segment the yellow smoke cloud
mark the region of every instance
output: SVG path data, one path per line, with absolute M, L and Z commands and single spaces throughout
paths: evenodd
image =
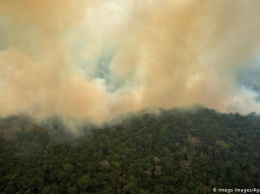
M 41 0 L 37 1 L 31 0 L 18 1 L 12 0 L 0 0 L 0 32 L 3 38 L 0 42 L 0 70 L 0 116 L 25 113 L 38 119 L 42 119 L 57 115 L 67 118 L 72 118 L 80 121 L 90 117 L 97 122 L 131 111 L 135 111 L 148 107 L 161 107 L 170 108 L 176 106 L 185 106 L 197 103 L 224 111 L 241 110 L 245 112 L 260 110 L 260 105 L 254 100 L 255 94 L 238 90 L 235 86 L 236 79 L 234 72 L 238 69 L 244 67 L 241 62 L 251 58 L 259 48 L 259 39 L 260 27 L 258 20 L 260 13 L 260 4 L 258 0 L 247 1 L 243 0 L 203 0 L 195 1 L 189 0 L 125 2 L 119 0 L 111 2 L 83 0 L 76 1 L 64 0 Z M 107 64 L 110 74 L 104 72 L 110 79 L 110 84 L 121 83 L 121 87 L 117 87 L 114 91 L 108 91 L 108 79 L 96 76 L 98 59 L 108 50 L 114 50 L 112 60 Z M 238 102 L 241 109 L 236 108 Z

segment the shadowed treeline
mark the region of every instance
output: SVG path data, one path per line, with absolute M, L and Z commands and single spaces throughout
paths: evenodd
M 133 115 L 116 124 L 93 128 L 83 129 L 81 135 L 74 138 L 56 123 L 51 130 L 41 127 L 33 126 L 30 130 L 26 128 L 15 132 L 16 141 L 11 141 L 0 136 L 0 176 L 0 192 L 9 194 L 14 193 L 40 193 L 45 194 L 65 193 L 70 194 L 85 193 L 116 193 L 120 194 L 133 193 L 193 193 L 201 194 L 212 193 L 212 188 L 259 188 L 260 182 L 259 154 L 260 120 L 259 115 L 253 114 L 245 116 L 237 114 L 223 114 L 211 109 L 201 108 L 193 112 L 181 109 L 160 110 L 160 115 L 145 111 L 137 115 Z M 16 118 L 3 121 L 7 123 L 22 123 Z

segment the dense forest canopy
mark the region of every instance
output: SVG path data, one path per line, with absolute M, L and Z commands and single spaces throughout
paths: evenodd
M 145 111 L 128 117 L 122 121 L 115 124 L 108 124 L 98 127 L 91 125 L 82 128 L 77 136 L 73 135 L 64 128 L 57 118 L 52 120 L 52 125 L 34 123 L 29 117 L 11 117 L 0 120 L 0 194 L 23 194 L 36 193 L 47 194 L 62 193 L 66 194 L 89 193 L 156 193 L 195 193 L 199 194 L 212 193 L 212 188 L 260 188 L 260 117 L 254 113 L 244 116 L 232 113 L 221 113 L 205 108 L 200 108 L 194 111 L 186 111 L 181 109 L 159 110 L 156 114 Z

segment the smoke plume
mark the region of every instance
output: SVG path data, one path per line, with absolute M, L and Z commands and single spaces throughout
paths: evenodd
M 0 108 L 0 113 L 2 117 L 19 114 L 26 114 L 36 119 L 40 120 L 55 116 L 59 116 L 69 123 L 73 121 L 81 122 L 91 118 L 94 122 L 101 122 L 127 112 L 135 111 L 150 107 L 160 107 L 169 108 L 177 106 L 189 106 L 195 104 L 200 104 L 223 111 L 235 111 L 246 113 L 253 111 L 260 112 L 259 91 L 252 89 L 255 82 L 244 84 L 245 77 L 250 77 L 252 72 L 260 72 L 258 64 L 260 40 L 260 26 L 258 20 L 260 16 L 260 2 L 256 0 L 200 0 L 196 1 L 190 0 L 140 1 L 109 1 L 79 0 L 75 1 L 65 0 L 25 0 L 21 1 L 9 0 L 0 0 Z

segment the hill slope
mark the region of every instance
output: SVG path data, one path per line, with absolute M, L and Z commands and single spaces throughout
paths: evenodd
M 83 193 L 212 193 L 212 188 L 260 188 L 260 117 L 253 115 L 242 116 L 238 114 L 223 114 L 209 109 L 203 108 L 193 112 L 187 112 L 179 109 L 175 109 L 166 111 L 162 110 L 160 114 L 145 113 L 130 117 L 118 124 L 94 129 L 90 132 L 86 130 L 80 136 L 74 138 L 58 127 L 48 130 L 34 124 L 30 120 L 18 121 L 14 120 L 1 120 L 0 157 L 0 193 L 8 193 L 66 193 L 70 194 Z M 4 130 L 11 122 L 13 127 L 18 122 L 17 126 L 24 126 L 19 130 L 13 130 L 11 139 L 6 138 Z

